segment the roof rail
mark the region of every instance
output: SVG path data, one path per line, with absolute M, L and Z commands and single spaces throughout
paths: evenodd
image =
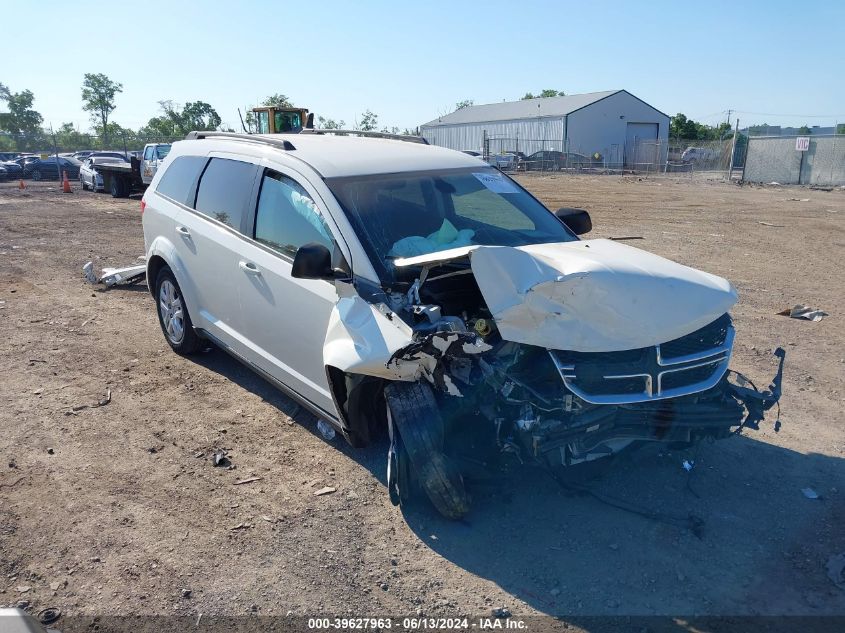
M 428 145 L 428 141 L 424 138 L 420 136 L 405 135 L 374 131 L 336 129 L 315 129 L 305 128 L 298 133 L 303 134 L 309 134 L 322 135 L 327 134 L 348 135 L 404 141 Z
M 288 151 L 296 150 L 295 146 L 289 140 L 274 138 L 262 135 L 245 134 L 232 132 L 212 131 L 192 131 L 186 135 L 185 140 L 199 140 L 207 138 L 225 138 L 268 145 Z

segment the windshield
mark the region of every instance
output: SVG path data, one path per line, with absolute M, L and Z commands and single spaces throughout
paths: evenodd
M 469 245 L 521 246 L 531 244 L 572 241 L 576 239 L 553 214 L 515 182 L 497 170 L 481 167 L 477 168 L 327 179 L 327 184 L 339 201 L 360 239 L 380 277 L 387 282 L 395 280 L 394 260 Z
M 156 155 L 159 160 L 164 159 L 169 153 L 171 149 L 171 144 L 166 144 L 164 145 L 160 145 L 156 146 L 155 151 L 156 149 Z

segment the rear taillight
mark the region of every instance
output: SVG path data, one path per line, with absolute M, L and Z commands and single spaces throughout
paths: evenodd
M 142 198 L 140 202 L 140 208 L 141 214 L 143 214 L 146 206 L 146 203 L 144 199 Z

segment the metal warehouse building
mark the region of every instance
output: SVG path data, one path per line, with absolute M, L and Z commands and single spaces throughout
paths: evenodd
M 524 100 L 466 107 L 422 125 L 421 134 L 429 143 L 458 150 L 473 150 L 491 154 L 506 152 L 522 152 L 528 155 L 541 150 L 570 152 L 591 156 L 598 152 L 603 163 L 608 166 L 663 165 L 666 160 L 670 117 L 625 90 L 600 92 Z

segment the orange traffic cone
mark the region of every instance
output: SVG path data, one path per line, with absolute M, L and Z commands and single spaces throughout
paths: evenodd
M 66 169 L 63 173 L 63 178 L 62 189 L 63 193 L 72 193 Z
M 23 179 L 20 179 L 19 184 L 19 189 L 21 190 L 25 190 L 26 188 L 26 184 L 25 184 Z

